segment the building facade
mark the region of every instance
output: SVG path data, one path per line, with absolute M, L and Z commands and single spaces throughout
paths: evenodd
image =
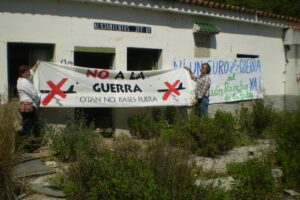
M 42 60 L 80 66 L 124 70 L 144 70 L 167 69 L 171 68 L 174 58 L 182 58 L 207 57 L 218 58 L 259 57 L 263 65 L 262 71 L 264 92 L 265 98 L 271 99 L 276 107 L 281 109 L 296 102 L 300 94 L 300 66 L 299 62 L 300 54 L 300 36 L 299 32 L 300 20 L 236 7 L 228 7 L 224 5 L 213 3 L 204 4 L 199 1 L 191 1 L 127 0 L 122 1 L 110 0 L 1 0 L 0 8 L 0 93 L 8 95 L 11 100 L 16 97 L 15 83 L 18 75 L 17 69 L 20 64 L 34 64 L 36 60 Z M 126 129 L 127 119 L 131 114 L 138 113 L 141 109 L 114 108 L 110 109 L 87 109 L 82 112 L 88 112 L 92 116 L 99 116 L 99 121 L 105 121 L 117 129 Z M 64 123 L 65 119 L 74 117 L 76 111 L 83 111 L 79 109 L 55 109 L 45 108 L 40 111 L 55 123 Z M 219 28 L 219 33 L 195 33 L 195 25 L 207 24 Z M 237 103 L 221 104 L 222 109 L 233 110 Z M 211 106 L 211 112 L 220 108 L 220 104 Z

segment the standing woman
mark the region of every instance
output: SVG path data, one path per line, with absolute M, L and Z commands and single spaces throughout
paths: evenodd
M 209 89 L 211 84 L 211 80 L 209 76 L 211 69 L 210 65 L 207 63 L 203 63 L 201 66 L 201 75 L 199 76 L 194 76 L 192 73 L 190 68 L 186 67 L 184 68 L 189 71 L 191 79 L 195 81 L 196 81 L 196 88 L 197 106 L 197 114 L 200 116 L 206 116 L 208 115 L 209 95 Z
M 32 134 L 36 126 L 37 117 L 36 116 L 36 110 L 38 107 L 39 103 L 39 99 L 37 91 L 34 87 L 32 81 L 33 75 L 36 70 L 37 67 L 40 62 L 37 62 L 31 69 L 26 65 L 21 65 L 19 68 L 19 77 L 17 81 L 17 89 L 20 101 L 20 103 L 19 110 L 22 117 L 22 129 L 21 134 L 23 135 L 27 135 Z

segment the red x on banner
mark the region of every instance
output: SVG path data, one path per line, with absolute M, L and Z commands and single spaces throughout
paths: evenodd
M 178 90 L 176 90 L 176 86 L 180 83 L 180 80 L 176 80 L 174 84 L 171 85 L 169 82 L 165 82 L 165 84 L 168 88 L 168 89 L 164 95 L 163 96 L 163 100 L 166 101 L 168 99 L 172 92 L 176 94 L 178 97 L 180 94 Z
M 58 95 L 62 97 L 63 98 L 67 97 L 66 96 L 66 94 L 60 89 L 68 79 L 67 78 L 63 78 L 56 86 L 52 81 L 47 81 L 48 86 L 53 90 L 46 96 L 46 98 L 42 101 L 42 105 L 45 106 L 47 106 L 52 99 L 53 99 L 55 95 Z

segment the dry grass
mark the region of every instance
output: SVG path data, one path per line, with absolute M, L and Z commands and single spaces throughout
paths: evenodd
M 20 121 L 20 116 L 17 109 L 17 105 L 14 103 L 3 103 L 0 96 L 0 199 L 12 199 L 13 189 L 14 189 L 13 185 L 12 174 L 12 163 L 14 156 L 15 141 L 16 131 Z

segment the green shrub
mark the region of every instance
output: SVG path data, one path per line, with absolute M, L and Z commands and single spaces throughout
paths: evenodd
M 160 187 L 163 188 L 168 198 L 167 199 L 185 200 L 188 199 L 216 200 L 225 200 L 229 199 L 229 194 L 222 189 L 206 186 L 196 186 L 195 182 L 197 178 L 197 174 L 195 174 L 196 168 L 195 164 L 189 162 L 189 158 L 190 152 L 172 147 L 168 142 L 162 139 L 158 139 L 151 143 L 148 148 L 146 153 L 148 162 L 152 172 L 153 172 Z
M 250 109 L 249 111 L 249 108 L 243 106 L 238 110 L 237 115 L 237 123 L 239 131 L 245 133 L 243 132 L 247 133 L 251 132 L 253 128 L 252 125 L 252 114 Z
M 201 187 L 200 185 L 201 189 L 201 193 L 199 195 L 196 199 L 209 200 L 230 200 L 232 199 L 229 193 L 224 190 L 224 189 L 216 187 L 209 187 L 211 186 Z
M 97 138 L 98 138 L 95 132 L 94 126 L 92 125 L 87 126 L 84 119 L 82 118 L 78 121 L 68 121 L 65 127 L 62 128 L 58 127 L 48 127 L 47 136 L 51 139 L 50 143 L 52 147 L 56 152 L 59 158 L 66 160 L 73 161 L 77 159 L 80 153 L 85 153 L 85 149 L 91 148 Z
M 266 159 L 261 159 L 255 158 L 247 161 L 243 163 L 239 163 L 229 164 L 227 167 L 228 173 L 235 179 L 231 193 L 233 198 L 236 199 L 245 199 L 262 200 L 267 198 L 271 196 L 274 189 L 274 179 L 272 175 L 271 168 L 271 164 L 270 160 Z
M 178 115 L 177 111 L 170 107 L 165 113 L 157 112 L 153 112 L 151 116 L 149 113 L 138 115 L 132 117 L 128 120 L 131 132 L 132 133 L 140 138 L 147 139 L 160 136 L 165 139 L 166 139 L 174 146 L 184 147 L 186 149 L 192 149 L 192 151 L 198 153 L 199 155 L 212 156 L 223 153 L 233 148 L 235 143 L 235 120 L 232 114 L 230 113 L 218 111 L 213 118 L 202 118 L 192 114 L 187 118 L 184 119 Z
M 175 147 L 179 147 L 181 148 L 190 150 L 190 149 L 192 145 L 193 141 L 189 134 L 185 131 L 185 124 L 182 122 L 178 122 L 180 121 L 176 122 L 170 127 L 161 129 L 161 135 L 160 133 L 161 138 L 167 140 L 169 144 L 170 144 Z
M 216 199 L 227 199 L 228 194 L 222 190 L 194 185 L 196 178 L 193 174 L 194 168 L 188 161 L 188 152 L 177 149 L 169 145 L 168 141 L 160 139 L 151 141 L 147 148 L 143 148 L 131 139 L 127 138 L 117 138 L 111 148 L 100 143 L 98 148 L 87 152 L 86 156 L 78 158 L 71 166 L 67 175 L 67 182 L 65 185 L 64 190 L 69 199 L 86 199 L 90 200 L 111 199 L 125 200 L 138 199 L 149 200 L 153 199 L 168 200 L 172 200 L 201 199 L 205 200 Z
M 227 151 L 233 148 L 235 144 L 236 140 L 235 133 L 235 119 L 231 113 L 227 112 L 224 112 L 218 111 L 215 113 L 214 120 L 215 127 L 218 131 L 218 135 L 216 137 L 217 143 L 218 141 L 219 148 L 221 152 Z
M 159 136 L 160 134 L 160 130 L 166 126 L 163 116 L 159 114 L 153 116 L 150 112 L 146 112 L 140 115 L 136 115 L 129 117 L 128 122 L 129 128 L 131 133 L 138 138 L 147 139 Z
M 167 122 L 168 125 L 171 126 L 178 124 L 178 122 L 183 120 L 184 121 L 187 117 L 187 112 L 186 108 L 178 107 L 167 107 L 164 113 L 164 117 Z
M 224 131 L 233 131 L 235 128 L 235 120 L 232 114 L 228 112 L 218 111 L 215 113 L 214 120 L 215 124 L 219 126 L 221 132 Z
M 54 176 L 49 177 L 48 181 L 49 183 L 49 187 L 50 187 L 57 190 L 63 190 L 67 182 L 67 178 L 66 174 L 62 172 L 59 172 L 53 175 Z
M 277 116 L 271 105 L 271 104 L 266 103 L 262 100 L 256 100 L 252 103 L 252 107 L 249 109 L 246 107 L 242 106 L 237 114 L 237 123 L 240 130 L 241 131 L 246 133 L 253 138 L 262 137 L 264 131 L 272 126 L 275 122 Z
M 252 120 L 252 125 L 254 129 L 254 133 L 252 134 L 256 135 L 261 136 L 266 128 L 270 127 L 273 125 L 275 118 L 275 114 L 271 105 L 266 103 L 262 100 L 257 100 L 252 106 L 252 112 L 251 116 Z
M 283 113 L 276 124 L 273 129 L 277 145 L 277 149 L 276 156 L 279 163 L 282 166 L 284 174 L 284 180 L 285 184 L 289 187 L 299 187 L 300 185 L 300 127 L 300 110 L 296 111 Z
M 194 183 L 196 179 L 193 175 L 193 166 L 188 165 L 188 161 L 189 155 L 186 151 L 174 148 L 170 146 L 168 142 L 164 140 L 159 139 L 152 142 L 149 146 L 146 152 L 146 159 L 151 170 L 155 176 L 158 183 L 163 190 L 168 199 L 196 199 L 198 193 L 198 189 Z
M 169 129 L 174 126 L 178 127 L 179 122 L 185 121 L 186 115 L 185 116 L 186 111 L 187 110 L 174 107 L 166 107 L 166 109 L 164 110 L 160 108 L 154 108 L 143 113 L 138 115 L 136 115 L 129 117 L 128 122 L 129 127 L 131 134 L 132 134 L 138 138 L 147 139 L 148 139 L 161 136 L 162 131 L 160 131 L 164 128 L 165 132 L 169 132 L 165 129 Z
M 69 194 L 71 199 L 121 199 L 160 199 L 160 189 L 156 183 L 153 173 L 148 169 L 143 161 L 135 157 L 129 156 L 125 158 L 121 157 L 112 152 L 107 152 L 102 155 L 97 157 L 98 158 L 80 159 L 75 166 L 71 168 L 71 182 L 67 184 L 68 186 L 72 185 L 72 187 L 65 191 Z
M 97 151 L 92 152 L 86 157 L 81 157 L 72 165 L 68 174 L 69 176 L 69 181 L 65 187 L 65 191 L 69 196 L 70 199 L 120 199 L 165 199 L 165 194 L 158 185 L 152 172 L 147 166 L 147 163 L 139 155 L 140 147 L 135 143 L 128 139 L 116 140 L 113 149 L 103 146 L 99 147 Z
M 186 124 L 186 131 L 191 137 L 193 141 L 192 148 L 193 151 L 201 155 L 208 156 L 214 156 L 218 154 L 221 154 L 233 148 L 235 143 L 235 133 L 234 123 L 235 125 L 234 117 L 229 113 L 217 111 L 214 118 L 203 118 L 192 115 L 190 117 Z
M 0 155 L 0 199 L 12 199 L 12 195 L 14 190 L 14 184 L 12 174 L 12 164 L 14 157 L 15 140 L 16 134 L 17 125 L 20 124 L 20 116 L 17 110 L 17 105 L 12 103 L 3 103 L 1 97 L 0 99 Z

